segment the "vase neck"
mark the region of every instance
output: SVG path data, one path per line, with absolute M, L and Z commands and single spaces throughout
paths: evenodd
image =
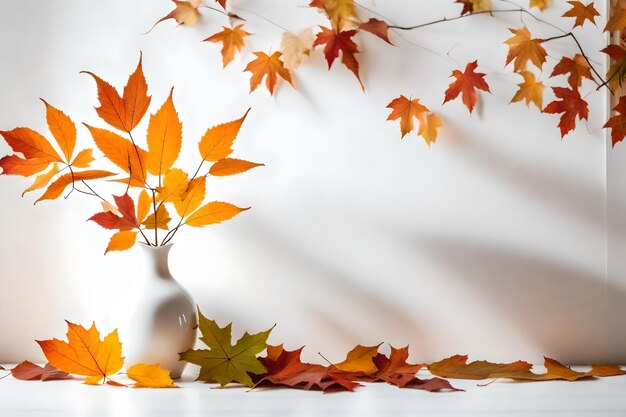
M 169 252 L 172 246 L 173 245 L 159 246 L 157 247 L 144 245 L 140 245 L 144 256 L 144 270 L 145 276 L 163 279 L 171 279 L 173 278 L 169 269 L 168 260 Z

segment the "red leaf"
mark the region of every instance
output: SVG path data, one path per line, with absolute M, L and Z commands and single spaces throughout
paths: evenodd
M 370 18 L 367 22 L 363 23 L 358 28 L 368 32 L 369 32 L 380 38 L 391 45 L 393 45 L 388 36 L 388 31 L 389 27 L 386 22 L 375 18 Z
M 66 379 L 71 379 L 68 373 L 59 370 L 50 364 L 46 364 L 45 367 L 41 367 L 28 361 L 23 361 L 10 371 L 14 378 L 22 380 L 37 380 L 46 381 Z
M 577 115 L 580 120 L 584 119 L 587 120 L 588 116 L 588 104 L 580 95 L 578 89 L 574 89 L 559 87 L 553 87 L 554 95 L 561 100 L 556 100 L 550 103 L 544 108 L 543 112 L 553 114 L 562 114 L 558 125 L 562 137 L 575 128 Z
M 329 68 L 330 69 L 335 59 L 339 56 L 339 52 L 342 51 L 342 63 L 350 70 L 351 70 L 358 80 L 363 90 L 365 89 L 359 75 L 359 65 L 354 55 L 359 52 L 358 47 L 351 38 L 358 32 L 353 30 L 338 32 L 328 28 L 320 26 L 322 32 L 318 33 L 313 46 L 325 45 L 324 52 Z
M 612 146 L 614 146 L 619 142 L 623 141 L 624 137 L 626 137 L 626 96 L 621 96 L 618 103 L 613 109 L 616 113 L 607 121 L 603 128 L 610 128 L 611 132 Z
M 444 104 L 447 102 L 456 98 L 461 94 L 463 102 L 471 113 L 476 103 L 476 89 L 482 90 L 490 93 L 489 87 L 484 78 L 486 74 L 482 73 L 477 73 L 474 71 L 477 67 L 477 61 L 472 62 L 467 64 L 464 72 L 457 70 L 453 70 L 451 77 L 455 77 L 457 80 L 450 84 L 449 88 L 445 92 Z
M 100 212 L 87 219 L 95 222 L 105 229 L 130 230 L 140 227 L 140 223 L 137 218 L 135 212 L 135 205 L 132 199 L 127 193 L 122 196 L 113 196 L 117 206 L 117 209 L 120 214 L 120 216 L 110 211 Z

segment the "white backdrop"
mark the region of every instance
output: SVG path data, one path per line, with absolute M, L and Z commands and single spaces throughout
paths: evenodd
M 412 344 L 413 357 L 428 361 L 459 352 L 494 360 L 524 359 L 539 362 L 543 353 L 567 362 L 626 361 L 624 255 L 625 145 L 609 150 L 601 127 L 606 119 L 606 93 L 589 95 L 591 119 L 561 141 L 556 118 L 520 104 L 507 105 L 519 82 L 504 65 L 508 27 L 521 27 L 520 15 L 478 16 L 392 36 L 398 47 L 390 47 L 366 33 L 357 36 L 366 95 L 338 60 L 329 74 L 320 50 L 293 75 L 297 90 L 282 82 L 274 98 L 263 88 L 249 95 L 249 74 L 241 73 L 253 50 L 277 50 L 281 31 L 248 11 L 254 11 L 293 31 L 325 22 L 319 13 L 302 7 L 309 2 L 233 0 L 253 36 L 243 54 L 223 71 L 218 45 L 199 42 L 227 23 L 223 16 L 208 11 L 198 28 L 178 28 L 169 20 L 147 35 L 140 35 L 172 8 L 169 1 L 16 1 L 0 0 L 0 130 L 29 125 L 48 136 L 41 96 L 79 121 L 103 127 L 92 106 L 97 105 L 95 83 L 80 70 L 91 70 L 121 88 L 142 51 L 155 112 L 175 84 L 175 102 L 184 125 L 183 165 L 195 167 L 196 143 L 208 126 L 240 117 L 249 106 L 253 108 L 239 136 L 234 156 L 267 164 L 240 176 L 210 180 L 208 187 L 210 197 L 253 208 L 232 221 L 206 229 L 181 231 L 172 252 L 172 271 L 192 293 L 206 314 L 224 324 L 234 320 L 236 331 L 258 331 L 278 323 L 269 341 L 293 348 L 307 344 L 307 359 L 315 359 L 318 351 L 335 360 L 356 343 Z M 35 196 L 19 197 L 28 182 L 16 177 L 1 177 L 0 362 L 43 359 L 34 340 L 64 335 L 64 319 L 85 323 L 105 318 L 118 295 L 141 267 L 137 250 L 102 256 L 109 233 L 86 219 L 99 209 L 97 200 L 82 196 L 32 206 Z M 386 122 L 386 104 L 400 94 L 416 96 L 444 119 L 439 140 L 430 148 L 413 133 L 401 141 L 398 123 Z M 443 57 L 447 52 L 462 65 L 477 58 L 494 94 L 483 94 L 472 117 L 458 100 L 441 106 L 454 64 Z M 414 2 L 363 0 L 363 4 L 404 25 L 458 14 L 460 6 L 439 0 Z M 576 33 L 604 72 L 603 36 L 588 24 Z M 545 82 L 558 55 L 576 52 L 571 41 L 566 39 L 548 44 L 551 56 L 542 77 Z M 559 0 L 544 16 L 567 29 L 573 22 L 559 19 L 567 4 Z M 535 36 L 555 35 L 527 17 L 523 18 Z M 90 142 L 88 131 L 79 124 L 79 141 Z M 549 85 L 566 84 L 562 78 L 546 81 Z

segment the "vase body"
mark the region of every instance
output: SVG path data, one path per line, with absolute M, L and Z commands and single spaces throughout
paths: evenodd
M 197 316 L 195 304 L 191 296 L 182 285 L 176 281 L 170 272 L 168 258 L 171 245 L 153 247 L 139 244 L 144 260 L 144 265 L 137 284 L 133 304 L 126 309 L 128 322 L 120 325 L 126 329 L 123 349 L 127 366 L 131 366 L 138 363 L 157 364 L 170 371 L 170 376 L 174 379 L 179 378 L 186 365 L 185 361 L 179 361 L 179 353 L 194 348 L 197 332 Z

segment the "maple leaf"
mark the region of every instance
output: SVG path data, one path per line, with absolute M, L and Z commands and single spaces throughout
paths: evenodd
M 311 55 L 315 38 L 310 27 L 297 34 L 287 31 L 283 32 L 281 42 L 280 49 L 283 54 L 284 67 L 289 70 L 293 70 L 303 63 Z
M 342 54 L 342 62 L 356 77 L 362 89 L 364 90 L 364 86 L 360 78 L 359 71 L 359 65 L 354 55 L 359 52 L 357 46 L 351 38 L 358 32 L 356 30 L 352 30 L 337 32 L 335 30 L 320 26 L 322 32 L 318 33 L 315 41 L 313 45 L 316 46 L 324 45 L 324 54 L 330 70 L 335 59 L 339 56 L 340 50 Z
M 582 79 L 585 78 L 593 80 L 590 67 L 585 58 L 581 54 L 577 54 L 572 58 L 566 57 L 562 57 L 553 70 L 550 77 L 561 75 L 569 74 L 568 79 L 569 85 L 573 88 L 579 88 L 582 84 Z
M 571 17 L 575 18 L 574 28 L 578 26 L 583 26 L 586 20 L 588 20 L 595 25 L 595 17 L 600 15 L 596 9 L 593 2 L 586 5 L 579 0 L 570 0 L 566 2 L 571 6 L 570 10 L 566 11 L 561 17 Z
M 241 50 L 245 44 L 244 38 L 251 35 L 243 29 L 243 23 L 231 28 L 223 26 L 223 30 L 205 39 L 204 42 L 222 43 L 222 49 L 221 51 L 224 69 L 233 60 L 236 53 L 241 51 Z
M 370 18 L 367 22 L 363 23 L 358 28 L 373 34 L 386 42 L 391 45 L 393 45 L 388 36 L 389 25 L 384 21 L 374 18 Z
M 133 247 L 136 242 L 137 232 L 133 231 L 119 231 L 114 234 L 111 238 L 109 242 L 105 251 L 105 255 L 111 251 L 124 251 L 129 249 Z
M 148 152 L 146 156 L 147 171 L 152 174 L 160 177 L 172 167 L 179 155 L 182 144 L 182 126 L 173 102 L 173 88 L 163 106 L 154 114 L 150 118 L 147 133 Z
M 419 121 L 419 127 L 418 134 L 422 136 L 429 145 L 436 140 L 437 134 L 437 128 L 441 126 L 441 122 L 437 116 L 429 112 L 428 108 L 419 103 L 419 99 L 411 100 L 402 95 L 388 104 L 387 108 L 393 109 L 387 120 L 396 120 L 400 119 L 400 125 L 402 138 L 411 131 L 414 130 L 414 118 Z
M 433 113 L 429 113 L 428 115 L 422 114 L 419 116 L 420 124 L 418 131 L 418 135 L 422 136 L 428 145 L 435 142 L 438 136 L 437 129 L 443 125 L 440 119 L 437 115 Z
M 268 372 L 260 377 L 253 387 L 268 385 L 275 385 L 307 390 L 320 390 L 324 392 L 328 392 L 344 390 L 351 391 L 362 385 L 351 380 L 331 368 L 316 364 L 304 363 L 300 359 L 303 348 L 300 348 L 294 351 L 286 351 L 281 344 L 280 346 L 268 346 L 266 357 L 258 358 Z
M 579 372 L 572 370 L 553 359 L 545 358 L 544 366 L 546 367 L 546 372 L 542 374 L 537 374 L 531 371 L 532 367 L 529 363 L 521 361 L 505 364 L 493 363 L 485 361 L 475 361 L 468 364 L 466 355 L 456 355 L 432 364 L 427 367 L 432 374 L 442 377 L 479 380 L 484 379 L 490 379 L 505 378 L 518 380 L 537 381 L 562 380 L 575 381 L 579 379 L 600 376 L 614 376 L 626 374 L 619 366 L 593 366 L 589 372 Z
M 126 231 L 141 227 L 136 215 L 134 201 L 127 193 L 121 196 L 113 196 L 114 199 L 117 206 L 118 215 L 112 211 L 106 211 L 97 213 L 87 220 L 93 221 L 105 229 Z
M 543 98 L 544 84 L 540 81 L 536 80 L 535 75 L 529 71 L 523 71 L 519 73 L 523 77 L 524 81 L 520 84 L 518 84 L 519 89 L 511 100 L 511 103 L 517 102 L 525 100 L 527 106 L 529 107 L 531 103 L 535 104 L 540 111 L 543 109 Z
M 200 155 L 203 161 L 208 161 L 213 162 L 218 161 L 227 157 L 233 152 L 232 146 L 250 110 L 249 108 L 244 115 L 239 119 L 212 127 L 207 130 L 199 142 L 199 147 Z
M 618 1 L 614 3 L 611 10 L 610 17 L 603 31 L 615 32 L 613 31 L 620 31 L 626 28 L 626 8 L 623 3 Z
M 210 349 L 189 350 L 179 354 L 181 360 L 200 366 L 200 372 L 196 380 L 207 382 L 217 382 L 223 387 L 230 383 L 236 382 L 249 387 L 253 386 L 253 382 L 249 374 L 262 374 L 267 371 L 255 356 L 267 348 L 267 339 L 272 329 L 252 335 L 246 332 L 233 346 L 232 341 L 232 323 L 221 329 L 215 321 L 207 319 L 198 308 L 199 328 L 202 335 L 199 339 Z
M 624 137 L 626 137 L 626 96 L 621 96 L 618 103 L 612 109 L 616 114 L 609 118 L 603 128 L 610 128 L 611 132 L 612 146 L 615 146 L 619 142 L 623 141 Z
M 115 88 L 92 72 L 86 71 L 80 72 L 92 76 L 96 82 L 100 107 L 95 109 L 100 118 L 110 125 L 124 132 L 129 132 L 133 130 L 141 120 L 145 114 L 151 102 L 151 98 L 147 93 L 148 88 L 142 68 L 142 55 L 140 55 L 140 59 L 135 71 L 130 75 L 121 97 Z
M 535 7 L 542 11 L 546 9 L 550 0 L 530 0 L 529 5 L 530 9 L 531 8 Z
M 216 176 L 226 176 L 238 174 L 249 170 L 256 167 L 263 166 L 265 164 L 256 163 L 234 158 L 224 158 L 214 163 L 209 170 L 209 174 Z
M 461 12 L 461 16 L 472 13 L 487 10 L 489 10 L 491 6 L 489 0 L 455 0 L 455 3 L 463 4 L 463 8 Z
M 216 201 L 214 202 L 210 202 L 200 208 L 188 216 L 183 223 L 184 224 L 194 227 L 202 227 L 213 224 L 218 224 L 224 221 L 231 219 L 238 214 L 249 209 L 249 207 L 245 208 L 241 208 L 229 203 Z
M 154 230 L 156 228 L 164 230 L 169 230 L 168 223 L 172 220 L 166 208 L 162 203 L 157 207 L 156 216 L 155 213 L 150 214 L 141 225 L 144 225 L 146 229 L 150 230 Z
M 608 46 L 601 51 L 609 56 L 613 62 L 607 73 L 607 82 L 611 88 L 616 89 L 622 86 L 623 81 L 626 77 L 626 49 L 619 45 L 612 44 Z
M 333 365 L 333 368 L 345 373 L 355 376 L 369 377 L 376 373 L 378 369 L 372 359 L 378 354 L 378 349 L 382 343 L 374 346 L 368 346 L 358 345 L 349 352 L 348 353 L 345 360 L 339 363 Z
M 252 74 L 250 81 L 250 92 L 255 91 L 258 86 L 260 85 L 264 78 L 266 78 L 266 86 L 272 96 L 278 77 L 279 76 L 288 82 L 293 86 L 293 84 L 289 70 L 284 67 L 284 63 L 281 59 L 282 53 L 276 50 L 271 56 L 266 54 L 263 52 L 252 52 L 257 57 L 253 61 L 249 62 L 243 72 L 251 72 Z
M 169 19 L 173 19 L 180 25 L 184 25 L 193 26 L 197 23 L 201 16 L 198 8 L 201 4 L 201 0 L 194 0 L 186 1 L 172 0 L 176 7 L 168 14 L 156 22 L 154 26 L 164 21 Z M 223 1 L 225 6 L 225 0 L 220 0 L 220 5 Z
M 94 322 L 89 330 L 79 325 L 66 321 L 68 328 L 67 336 L 68 342 L 55 339 L 51 340 L 37 341 L 50 364 L 60 370 L 69 373 L 89 377 L 85 380 L 85 384 L 96 384 L 104 378 L 118 372 L 123 366 L 122 348 L 116 329 L 100 341 L 100 334 Z
M 476 90 L 477 89 L 490 92 L 488 84 L 485 82 L 484 78 L 486 74 L 474 72 L 478 65 L 476 61 L 468 63 L 464 71 L 454 70 L 451 76 L 457 79 L 451 83 L 445 93 L 444 104 L 447 102 L 456 98 L 461 94 L 463 102 L 471 114 L 477 101 Z
M 550 103 L 544 108 L 543 112 L 553 114 L 562 114 L 558 126 L 560 129 L 561 137 L 564 137 L 567 133 L 575 128 L 576 117 L 578 116 L 579 120 L 583 119 L 587 120 L 588 116 L 588 105 L 586 101 L 582 99 L 578 90 L 560 87 L 553 87 L 554 95 L 561 100 L 556 100 Z
M 316 7 L 325 12 L 335 30 L 340 31 L 345 27 L 357 25 L 359 21 L 356 9 L 356 5 L 354 0 L 314 0 L 310 3 L 310 7 Z
M 53 200 L 61 196 L 68 185 L 76 182 L 92 180 L 104 178 L 116 175 L 116 174 L 108 171 L 98 170 L 91 170 L 87 171 L 68 173 L 61 176 L 57 179 L 48 187 L 44 193 L 35 203 L 46 200 Z
M 541 44 L 544 39 L 532 39 L 528 28 L 525 26 L 519 29 L 508 29 L 514 35 L 505 42 L 509 47 L 509 51 L 506 60 L 505 66 L 514 60 L 514 72 L 526 69 L 528 60 L 535 65 L 540 71 L 546 60 L 547 53 Z
M 170 376 L 170 372 L 167 370 L 162 368 L 157 364 L 137 364 L 126 369 L 126 373 L 129 378 L 136 382 L 133 386 L 133 388 L 177 388 Z
M 23 361 L 12 369 L 10 370 L 13 377 L 20 380 L 27 380 L 29 381 L 34 380 L 47 381 L 67 379 L 72 379 L 67 372 L 61 371 L 48 363 L 43 367 L 37 365 L 28 361 Z

